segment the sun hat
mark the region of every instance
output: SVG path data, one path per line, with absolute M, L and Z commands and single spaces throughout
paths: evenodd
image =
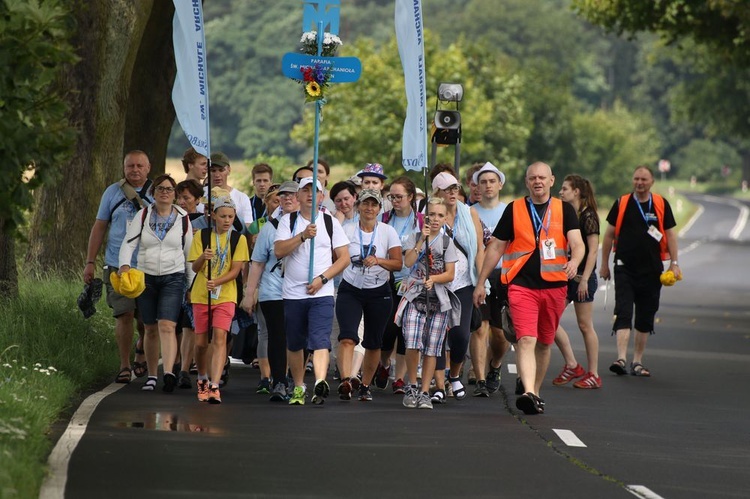
M 378 163 L 368 163 L 361 171 L 357 173 L 357 176 L 361 178 L 367 176 L 373 176 L 384 180 L 388 178 L 384 173 L 384 169 L 382 165 Z
M 490 162 L 486 162 L 480 169 L 473 174 L 472 180 L 474 184 L 479 184 L 479 177 L 483 174 L 487 172 L 492 172 L 498 176 L 501 184 L 505 184 L 505 175 L 494 165 Z
M 432 182 L 432 186 L 433 190 L 438 190 L 436 189 L 445 190 L 454 185 L 459 185 L 459 181 L 454 176 L 449 173 L 445 172 L 441 172 L 434 178 Z
M 302 179 L 301 179 L 299 184 L 299 188 L 300 190 L 306 186 L 312 184 L 314 178 L 310 177 L 306 177 Z M 317 190 L 321 192 L 323 191 L 323 189 L 319 181 L 316 180 Z
M 123 296 L 133 299 L 137 298 L 145 289 L 145 274 L 138 269 L 130 268 L 129 270 L 121 275 L 119 275 L 115 272 L 110 273 L 110 281 L 114 291 Z
M 379 191 L 372 189 L 364 189 L 359 192 L 356 203 L 358 204 L 368 199 L 375 199 L 381 207 L 383 203 L 381 194 Z

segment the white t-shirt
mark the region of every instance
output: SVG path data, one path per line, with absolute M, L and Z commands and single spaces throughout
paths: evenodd
M 343 272 L 343 279 L 350 284 L 359 289 L 373 289 L 381 286 L 389 280 L 390 272 L 379 265 L 365 268 L 362 264 L 362 260 L 368 256 L 373 255 L 379 258 L 387 258 L 389 250 L 395 247 L 401 247 L 401 241 L 394 228 L 382 222 L 378 222 L 373 232 L 365 232 L 361 230 L 359 223 L 349 224 L 343 230 L 349 241 L 348 250 L 350 258 L 350 263 Z
M 230 192 L 230 197 L 235 205 L 237 215 L 244 225 L 248 225 L 254 221 L 253 215 L 252 204 L 249 197 L 245 193 L 233 187 Z M 197 206 L 197 211 L 204 212 L 204 206 L 202 203 Z M 204 189 L 204 196 L 208 198 L 208 188 L 207 185 Z
M 282 292 L 282 299 L 306 299 L 315 297 L 334 296 L 334 286 L 332 276 L 329 276 L 329 282 L 322 287 L 315 295 L 307 295 L 311 240 L 307 240 L 296 249 L 284 258 L 284 274 Z M 330 268 L 332 264 L 332 248 L 347 246 L 349 242 L 338 220 L 332 217 L 333 229 L 333 245 L 325 227 L 324 214 L 318 213 L 316 217 L 317 235 L 314 239 L 315 244 L 314 257 L 313 276 L 318 276 Z M 290 213 L 281 217 L 274 242 L 287 240 L 302 233 L 310 222 L 297 212 L 294 229 L 290 228 Z

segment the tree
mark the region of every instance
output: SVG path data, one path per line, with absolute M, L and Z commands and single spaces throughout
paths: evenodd
M 171 2 L 112 0 L 106 2 L 77 0 L 70 2 L 70 12 L 77 27 L 72 40 L 79 60 L 64 67 L 57 88 L 71 90 L 65 95 L 70 108 L 69 120 L 80 130 L 71 159 L 61 164 L 63 174 L 57 183 L 36 193 L 37 199 L 30 236 L 28 260 L 38 264 L 44 269 L 65 268 L 79 269 L 83 260 L 89 233 L 104 187 L 122 176 L 122 159 L 126 147 L 138 147 L 150 155 L 154 167 L 152 173 L 163 171 L 167 133 L 175 116 L 169 96 L 175 70 L 170 46 L 172 9 L 167 7 Z
M 67 107 L 62 98 L 62 88 L 54 86 L 63 65 L 75 61 L 74 52 L 69 42 L 71 27 L 61 1 L 3 0 L 0 4 L 0 65 L 4 68 L 0 81 L 0 149 L 3 153 L 0 177 L 0 296 L 8 297 L 17 295 L 17 277 L 14 237 L 19 226 L 24 225 L 24 212 L 32 206 L 32 191 L 59 178 L 59 163 L 65 160 L 70 152 L 74 134 L 66 119 Z

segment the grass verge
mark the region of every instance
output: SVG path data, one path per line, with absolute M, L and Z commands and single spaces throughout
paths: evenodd
M 112 318 L 103 299 L 97 305 L 98 313 L 85 321 L 75 302 L 82 288 L 81 279 L 56 276 L 34 277 L 20 277 L 18 299 L 0 300 L 0 498 L 36 498 L 46 470 L 46 460 L 53 446 L 49 438 L 49 427 L 67 410 L 82 391 L 109 378 L 118 364 L 116 347 L 114 340 Z

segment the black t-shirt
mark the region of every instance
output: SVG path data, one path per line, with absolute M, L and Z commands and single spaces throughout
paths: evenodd
M 648 234 L 648 227 L 652 225 L 658 227 L 658 222 L 654 206 L 649 207 L 649 201 L 640 204 L 643 214 L 638 208 L 635 197 L 631 196 L 625 211 L 615 252 L 616 263 L 620 261 L 631 271 L 648 273 L 655 272 L 661 272 L 663 268 L 661 257 L 660 243 Z M 664 217 L 663 226 L 665 230 L 675 228 L 676 224 L 671 207 L 665 198 Z M 619 197 L 607 216 L 607 222 L 615 228 L 619 209 Z M 648 220 L 644 220 L 644 215 Z
M 587 241 L 588 236 L 593 234 L 600 235 L 600 225 L 599 218 L 596 212 L 590 208 L 586 208 L 579 216 L 579 225 L 585 248 L 585 253 L 583 259 L 579 265 L 577 273 L 580 275 L 583 273 L 589 253 L 589 249 Z M 595 263 L 594 270 L 597 268 Z
M 538 247 L 510 283 L 532 289 L 547 289 L 567 286 L 567 281 L 553 282 L 547 281 L 542 278 L 540 273 L 541 263 L 541 251 Z M 506 208 L 493 233 L 494 237 L 502 241 L 512 241 L 514 237 L 513 210 L 517 208 L 514 200 Z M 575 209 L 568 202 L 563 202 L 563 230 L 566 235 L 571 230 L 579 229 L 579 221 Z M 545 221 L 545 215 L 548 203 L 539 205 L 533 204 L 541 220 Z M 528 198 L 524 198 L 524 208 L 530 218 L 531 214 Z M 540 238 L 544 238 L 543 228 Z

